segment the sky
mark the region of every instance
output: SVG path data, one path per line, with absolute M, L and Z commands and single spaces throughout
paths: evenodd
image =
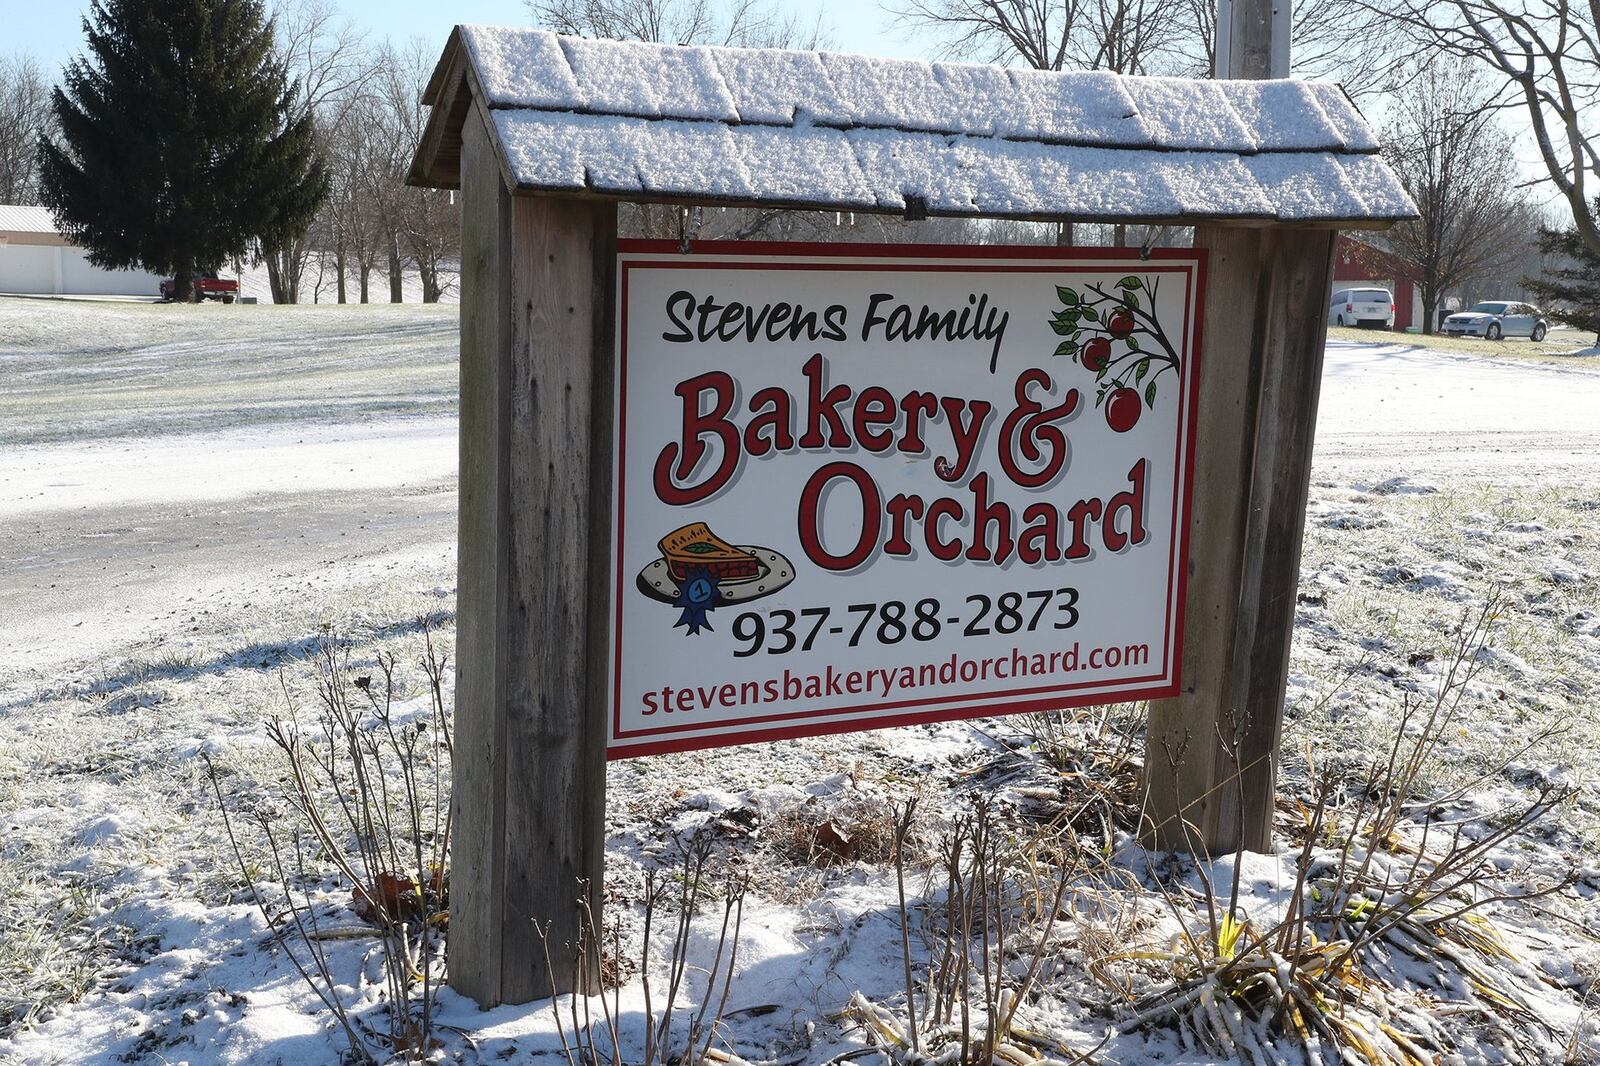
M 442 45 L 455 23 L 531 24 L 532 18 L 521 0 L 333 0 L 336 8 L 374 36 L 403 40 L 418 36 Z M 81 19 L 89 7 L 88 0 L 0 0 L 0 53 L 29 52 L 53 74 L 82 48 Z M 827 0 L 821 5 L 823 26 L 836 50 L 894 56 L 928 55 L 935 42 L 895 30 L 876 0 Z M 792 12 L 809 12 L 818 5 L 800 0 L 782 0 L 780 5 Z

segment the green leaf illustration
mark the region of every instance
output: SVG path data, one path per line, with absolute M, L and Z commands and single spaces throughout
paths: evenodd
M 1149 369 L 1151 361 L 1147 358 L 1140 361 L 1137 365 L 1134 379 L 1136 383 L 1143 380 Z
M 1055 356 L 1072 356 L 1076 354 L 1080 346 L 1073 340 L 1067 340 L 1060 343 L 1057 347 L 1054 353 Z
M 1126 339 L 1126 343 L 1130 351 L 1135 352 L 1141 351 L 1141 349 L 1137 338 L 1131 335 Z
M 1089 321 L 1099 321 L 1099 314 L 1093 307 L 1083 306 L 1081 310 L 1082 317 Z
M 1065 336 L 1074 331 L 1075 327 L 1073 323 L 1066 321 L 1052 321 L 1051 326 L 1052 330 L 1059 335 Z
M 1128 307 L 1136 310 L 1141 307 L 1140 301 L 1136 294 L 1130 291 L 1125 293 L 1122 298 L 1122 302 Z
M 1069 306 L 1078 304 L 1080 301 L 1078 293 L 1073 289 L 1068 287 L 1056 286 L 1058 297 L 1063 303 Z
M 1117 287 L 1124 290 L 1134 290 L 1141 287 L 1141 283 L 1138 278 L 1130 275 L 1122 278 L 1116 283 Z
M 1156 394 L 1156 383 L 1153 379 L 1146 388 L 1144 395 L 1148 407 L 1153 408 Z

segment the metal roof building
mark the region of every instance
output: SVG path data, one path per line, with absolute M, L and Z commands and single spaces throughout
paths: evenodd
M 90 263 L 84 250 L 71 244 L 62 234 L 46 207 L 0 205 L 0 294 L 49 295 L 121 295 L 156 296 L 160 279 L 144 270 L 105 270 Z

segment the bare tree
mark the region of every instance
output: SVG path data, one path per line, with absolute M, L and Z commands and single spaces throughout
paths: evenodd
M 807 25 L 800 17 L 756 0 L 731 0 L 721 4 L 708 0 L 526 0 L 526 5 L 537 22 L 557 32 L 570 35 L 676 44 L 708 44 L 753 47 L 819 47 L 820 19 Z
M 1354 100 L 1396 92 L 1406 79 L 1405 64 L 1412 56 L 1411 42 L 1382 16 L 1372 11 L 1365 0 L 1295 0 L 1291 22 L 1291 66 L 1295 75 L 1337 81 Z
M 1005 64 L 1019 60 L 1037 70 L 1060 70 L 1070 67 L 1082 48 L 1074 45 L 1084 33 L 1086 0 L 912 0 L 893 12 L 903 25 L 932 34 L 939 40 L 939 51 L 946 56 Z
M 37 145 L 41 136 L 48 136 L 54 122 L 49 86 L 37 62 L 29 55 L 20 53 L 8 58 L 0 57 L 0 204 L 37 204 Z
M 329 156 L 330 194 L 315 234 L 322 257 L 332 256 L 336 278 L 336 297 L 339 303 L 349 302 L 348 285 L 352 273 L 357 278 L 359 303 L 370 303 L 370 282 L 383 243 L 380 215 L 373 193 L 373 168 L 385 166 L 374 131 L 379 126 L 378 103 L 370 94 L 351 92 L 349 101 L 343 99 L 325 131 L 324 143 Z
M 1600 220 L 1593 202 L 1600 191 L 1600 150 L 1595 141 L 1600 129 L 1600 1 L 1586 0 L 1364 0 L 1372 9 L 1386 14 L 1418 33 L 1431 46 L 1475 62 L 1499 78 L 1504 89 L 1495 103 L 1514 110 L 1528 126 L 1543 167 L 1570 209 L 1578 233 L 1589 250 L 1600 255 Z
M 1186 5 L 1168 0 L 1086 0 L 1082 6 L 1082 32 L 1074 43 L 1077 54 L 1075 66 L 1093 70 L 1106 70 L 1121 74 L 1140 75 L 1170 72 L 1181 60 L 1185 44 L 1194 38 L 1199 27 L 1191 21 L 1192 12 Z
M 1432 332 L 1437 308 L 1446 293 L 1490 276 L 1522 252 L 1528 236 L 1526 216 L 1516 190 L 1514 161 L 1505 148 L 1507 139 L 1490 104 L 1494 93 L 1471 64 L 1446 56 L 1429 62 L 1395 99 L 1388 137 L 1388 160 L 1417 205 L 1420 218 L 1394 226 L 1387 238 L 1392 251 L 1418 264 L 1425 332 Z
M 934 36 L 940 55 L 1006 64 L 1020 62 L 1036 69 L 1104 69 L 1126 74 L 1171 74 L 1210 78 L 1215 66 L 1217 0 L 908 0 L 893 10 L 903 24 Z M 1296 74 L 1337 80 L 1356 98 L 1384 87 L 1400 54 L 1394 32 L 1383 32 L 1382 19 L 1369 8 L 1369 0 L 1294 0 L 1292 19 L 1293 64 Z
M 451 192 L 407 186 L 405 179 L 414 149 L 427 118 L 421 97 L 432 69 L 432 53 L 428 42 L 416 38 L 402 50 L 386 49 L 378 86 L 389 147 L 386 170 L 379 175 L 386 185 L 378 201 L 383 212 L 391 260 L 391 297 L 396 299 L 402 257 L 415 265 L 420 277 L 423 303 L 437 303 L 447 287 L 442 265 L 459 257 L 460 214 Z
M 696 44 L 748 47 L 781 47 L 814 49 L 825 46 L 820 17 L 808 23 L 760 0 L 617 0 L 526 0 L 529 11 L 538 23 L 562 34 L 685 45 Z M 816 239 L 829 226 L 837 227 L 844 216 L 831 212 L 801 212 L 772 209 L 697 209 L 688 211 L 671 204 L 623 204 L 618 229 L 629 236 L 743 239 L 783 235 L 793 239 L 799 230 Z M 876 222 L 863 222 L 870 229 Z
M 296 80 L 295 106 L 297 114 L 313 114 L 321 154 L 333 170 L 337 164 L 329 150 L 329 142 L 345 113 L 360 99 L 362 88 L 377 68 L 362 33 L 327 0 L 290 0 L 277 6 L 274 25 L 279 54 Z M 315 226 L 276 246 L 262 249 L 274 303 L 298 303 L 301 281 L 313 250 L 313 232 L 327 229 L 325 217 Z

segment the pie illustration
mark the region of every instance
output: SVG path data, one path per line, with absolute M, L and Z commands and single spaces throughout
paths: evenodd
M 667 564 L 668 572 L 676 582 L 684 582 L 694 570 L 704 570 L 708 576 L 719 581 L 737 581 L 761 576 L 763 565 L 754 553 L 735 546 L 715 535 L 704 522 L 696 522 L 676 529 L 661 539 L 658 545 Z
M 638 572 L 637 587 L 648 598 L 680 608 L 682 613 L 676 625 L 686 627 L 691 635 L 713 628 L 708 617 L 718 607 L 742 604 L 772 595 L 788 586 L 795 578 L 794 566 L 780 551 L 758 545 L 734 544 L 719 537 L 702 521 L 675 528 L 657 542 L 661 555 Z

